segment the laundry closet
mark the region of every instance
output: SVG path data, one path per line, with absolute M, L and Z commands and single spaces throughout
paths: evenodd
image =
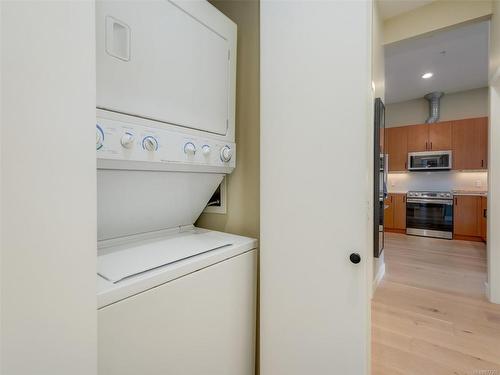
M 97 232 L 98 242 L 97 275 L 99 373 L 104 375 L 147 374 L 242 374 L 253 374 L 255 353 L 257 243 L 255 239 L 194 227 L 195 222 L 219 185 L 236 167 L 235 119 L 236 97 L 237 26 L 208 2 L 195 1 L 127 2 L 101 1 L 96 3 L 97 105 L 96 141 L 97 163 Z

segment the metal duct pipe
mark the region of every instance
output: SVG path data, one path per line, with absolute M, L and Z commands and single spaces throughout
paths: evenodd
M 428 124 L 437 122 L 439 120 L 440 116 L 440 98 L 445 94 L 442 92 L 431 92 L 423 97 L 429 101 L 429 116 L 426 121 Z

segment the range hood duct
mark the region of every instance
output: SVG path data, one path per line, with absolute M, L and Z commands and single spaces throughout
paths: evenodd
M 435 123 L 435 122 L 439 121 L 440 115 L 440 98 L 445 94 L 442 92 L 431 92 L 423 97 L 429 101 L 429 116 L 426 121 L 427 124 Z

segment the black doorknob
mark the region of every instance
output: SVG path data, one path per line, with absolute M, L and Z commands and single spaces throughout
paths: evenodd
M 360 255 L 357 253 L 351 253 L 350 256 L 350 261 L 355 264 L 356 264 L 360 263 L 361 259 Z

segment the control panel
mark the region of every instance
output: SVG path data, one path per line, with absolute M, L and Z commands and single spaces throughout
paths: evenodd
M 448 199 L 452 199 L 452 193 L 448 192 L 438 192 L 418 191 L 411 191 L 407 193 L 408 198 L 409 197 L 416 198 L 437 199 L 443 199 L 441 198 Z
M 190 134 L 165 130 L 113 120 L 98 118 L 96 126 L 96 142 L 97 158 L 101 160 L 122 160 L 134 162 L 161 163 L 180 164 L 228 168 L 235 168 L 235 144 L 203 137 L 194 136 Z

